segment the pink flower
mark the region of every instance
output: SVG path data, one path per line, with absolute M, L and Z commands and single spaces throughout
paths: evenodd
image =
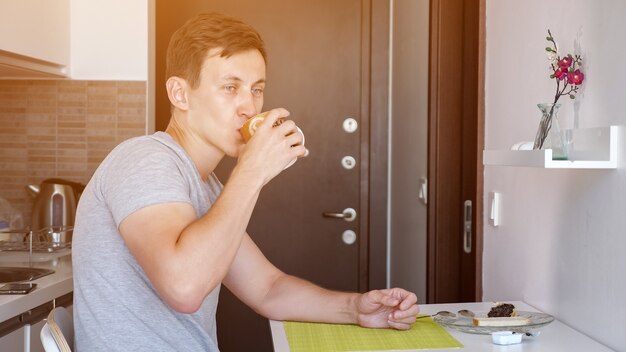
M 558 80 L 562 80 L 566 78 L 568 76 L 567 69 L 567 68 L 560 67 L 556 69 L 554 73 L 554 77 L 558 79 Z
M 582 84 L 583 81 L 585 76 L 584 75 L 578 68 L 576 71 L 570 72 L 567 73 L 567 79 L 569 84 L 573 84 L 578 85 Z
M 558 56 L 558 47 L 549 29 L 546 39 L 550 45 L 545 49 L 552 61 L 549 67 L 550 71 L 549 77 L 555 81 L 556 85 L 556 90 L 553 102 L 557 103 L 562 96 L 567 96 L 572 99 L 575 99 L 580 87 L 586 77 L 581 71 L 583 59 L 580 54 L 573 55 L 568 53 L 562 56 Z
M 569 68 L 572 64 L 573 61 L 571 57 L 567 56 L 566 56 L 558 62 L 560 67 L 565 69 Z

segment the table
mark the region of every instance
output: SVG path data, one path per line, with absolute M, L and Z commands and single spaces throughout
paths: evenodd
M 436 349 L 436 351 L 498 352 L 502 351 L 513 352 L 570 352 L 581 351 L 608 352 L 612 350 L 557 320 L 540 329 L 540 336 L 534 337 L 524 337 L 521 344 L 503 346 L 492 344 L 490 335 L 469 334 L 451 329 L 446 329 L 451 335 L 466 347 L 459 349 Z M 488 311 L 493 304 L 492 302 L 479 302 L 474 303 L 434 304 L 420 305 L 420 314 L 432 314 L 444 310 L 455 312 L 461 309 L 468 309 L 474 311 Z M 270 320 L 270 324 L 275 352 L 286 352 L 290 351 L 285 331 L 282 322 Z M 523 302 L 516 301 L 512 302 L 519 311 L 539 311 L 533 307 Z

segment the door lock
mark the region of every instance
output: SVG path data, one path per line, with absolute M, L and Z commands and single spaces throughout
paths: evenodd
M 349 117 L 345 119 L 343 123 L 343 128 L 345 132 L 349 133 L 353 133 L 357 130 L 358 126 L 358 123 L 355 118 Z
M 348 170 L 353 169 L 356 165 L 356 161 L 354 157 L 350 156 L 344 156 L 341 161 L 342 166 L 346 169 Z
M 345 208 L 342 213 L 324 212 L 322 213 L 323 217 L 344 219 L 345 221 L 350 222 L 356 219 L 357 214 L 355 209 L 351 208 Z
M 347 230 L 343 232 L 342 236 L 342 240 L 345 244 L 350 245 L 356 242 L 357 237 L 356 234 L 353 230 Z

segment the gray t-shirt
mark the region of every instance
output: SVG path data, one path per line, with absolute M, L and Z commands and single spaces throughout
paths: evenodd
M 191 314 L 181 314 L 170 308 L 160 297 L 142 269 L 128 249 L 118 230 L 120 223 L 129 215 L 141 208 L 159 203 L 174 202 L 183 202 L 191 204 L 199 217 L 206 213 L 221 192 L 222 186 L 213 173 L 207 182 L 202 180 L 193 162 L 181 147 L 166 133 L 158 132 L 153 135 L 137 137 L 121 143 L 105 159 L 99 167 L 83 192 L 78 207 L 73 237 L 74 319 L 76 350 L 81 351 L 218 351 L 215 317 L 220 286 L 208 295 L 198 311 Z M 151 233 L 144 233 L 145 241 L 152 241 Z

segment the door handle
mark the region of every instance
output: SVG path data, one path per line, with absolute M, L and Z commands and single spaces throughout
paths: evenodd
M 332 218 L 338 218 L 343 219 L 348 222 L 350 222 L 356 219 L 357 214 L 355 209 L 351 208 L 346 208 L 340 213 L 328 212 L 324 212 L 322 213 L 323 217 Z
M 464 203 L 464 215 L 463 242 L 463 246 L 464 252 L 468 254 L 472 252 L 472 201 L 467 199 Z

